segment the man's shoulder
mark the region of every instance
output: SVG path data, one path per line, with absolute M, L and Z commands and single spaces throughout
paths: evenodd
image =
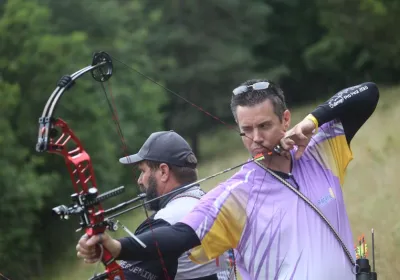
M 200 186 L 196 186 L 186 190 L 185 191 L 174 196 L 167 205 L 174 201 L 178 200 L 179 199 L 186 198 L 201 199 L 202 196 L 206 193 Z
M 208 208 L 227 200 L 230 196 L 240 196 L 245 195 L 251 192 L 253 186 L 260 184 L 262 170 L 254 162 L 250 162 L 245 165 L 237 172 L 230 177 L 223 181 L 219 183 L 214 187 L 209 190 L 201 199 L 200 203 L 202 207 Z
M 345 171 L 349 163 L 353 158 L 353 153 L 346 139 L 342 122 L 336 119 L 322 125 L 316 135 L 314 135 L 300 162 L 309 164 L 311 161 L 315 162 L 325 170 L 329 170 L 333 172 L 333 174 L 339 178 L 341 183 L 343 183 Z
M 334 119 L 324 124 L 319 127 L 317 133 L 312 136 L 312 140 L 310 142 L 311 145 L 320 143 L 326 140 L 334 138 L 340 136 L 344 136 L 344 130 L 342 122 L 338 119 Z
M 210 203 L 221 197 L 226 197 L 239 190 L 244 190 L 248 192 L 252 189 L 248 187 L 254 185 L 254 179 L 257 167 L 252 161 L 246 164 L 238 171 L 229 178 L 221 182 L 206 193 L 200 194 L 203 191 L 199 188 L 197 192 L 188 190 L 176 196 L 163 208 L 156 213 L 154 219 L 162 219 L 171 224 L 174 224 L 182 219 L 194 209 L 201 201 L 202 205 Z
M 238 171 L 229 178 L 219 184 L 219 185 L 224 186 L 240 185 L 245 184 L 252 184 L 256 177 L 260 172 L 260 167 L 256 165 L 253 161 L 249 161 L 241 167 L 239 171 Z
M 204 192 L 195 190 L 196 191 L 187 191 L 180 194 L 174 197 L 165 207 L 161 209 L 155 214 L 154 219 L 157 220 L 161 219 L 172 225 L 179 221 L 195 207 L 198 203 L 200 199 L 204 194 Z
M 334 119 L 326 123 L 319 127 L 317 132 L 312 137 L 304 153 L 306 158 L 311 159 L 307 156 L 315 157 L 316 154 L 327 153 L 325 152 L 333 153 L 342 151 L 350 149 L 349 145 L 347 142 L 342 122 L 338 119 Z
M 216 186 L 209 190 L 205 196 L 206 198 L 218 196 L 225 192 L 231 192 L 235 190 L 242 189 L 250 190 L 248 188 L 254 185 L 259 176 L 263 175 L 262 169 L 253 162 L 248 162 L 240 168 L 240 170 L 235 173 L 230 177 L 224 180 L 219 182 Z M 204 200 L 204 198 L 201 199 Z
M 142 222 L 136 229 L 135 232 L 136 235 L 139 234 L 146 232 L 152 229 L 158 228 L 159 227 L 168 226 L 171 224 L 167 221 L 162 219 L 155 219 L 155 214 L 153 214 L 153 215 L 143 221 Z

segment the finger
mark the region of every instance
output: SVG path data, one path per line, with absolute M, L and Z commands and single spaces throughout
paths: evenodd
M 78 248 L 77 253 L 77 257 L 80 258 L 99 258 L 100 254 L 100 251 L 95 249 L 96 250 L 89 250 L 91 251 L 83 250 L 80 248 Z
M 81 252 L 77 252 L 77 257 L 81 259 L 92 259 L 96 258 L 96 255 L 90 254 L 85 254 Z
M 291 146 L 295 144 L 295 141 L 289 138 L 285 139 L 285 142 L 286 144 Z
M 80 258 L 84 258 L 87 256 L 83 255 L 79 250 L 77 253 L 77 257 Z
M 297 161 L 303 154 L 305 150 L 306 146 L 298 146 L 298 150 L 296 152 L 295 157 Z
M 308 137 L 302 133 L 298 136 L 300 140 L 308 140 Z
M 78 244 L 77 246 L 81 246 L 79 247 L 89 249 L 89 246 L 87 246 L 87 241 L 89 240 L 89 236 L 86 234 L 85 234 L 79 239 Z
M 94 252 L 95 250 L 95 246 L 93 245 L 87 245 L 87 243 L 88 242 L 82 241 L 77 244 L 76 249 L 77 251 L 86 252 L 84 253 Z
M 295 131 L 292 130 L 287 132 L 286 133 L 283 139 L 289 139 L 295 135 L 296 134 Z
M 300 129 L 301 128 L 297 129 L 295 133 L 296 137 L 300 140 L 304 140 L 308 139 L 306 135 L 304 135 L 302 130 Z
M 88 240 L 89 238 L 88 234 L 85 233 L 84 236 L 83 234 L 79 240 L 79 242 L 84 242 Z
M 91 263 L 89 264 L 96 263 L 100 260 L 97 258 L 85 258 L 84 261 L 86 263 Z
M 79 247 L 77 246 L 76 250 L 81 254 L 87 256 L 93 256 L 97 255 L 97 252 L 95 247 L 91 247 L 88 249 L 83 248 L 79 246 Z
M 77 247 L 77 255 L 83 256 L 86 257 L 94 257 L 100 254 L 98 252 L 95 248 L 88 250 L 84 249 L 80 247 Z
M 104 238 L 103 239 L 103 234 L 97 234 L 99 235 L 95 235 L 89 238 L 86 242 L 86 246 L 93 246 L 99 243 L 103 243 L 102 242 Z
M 295 143 L 292 139 L 288 138 L 283 138 L 285 139 L 281 139 L 280 143 L 282 148 L 285 150 L 289 150 L 293 149 Z

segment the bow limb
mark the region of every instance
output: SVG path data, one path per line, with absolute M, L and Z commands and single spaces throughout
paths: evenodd
M 8 280 L 12 280 L 8 278 L 1 273 L 0 274 L 0 279 Z
M 94 79 L 100 82 L 106 81 L 111 77 L 113 68 L 111 58 L 104 52 L 94 54 L 92 65 L 83 68 L 71 75 L 62 77 L 47 102 L 39 121 L 38 141 L 36 145 L 36 151 L 41 152 L 47 152 L 60 155 L 64 158 L 75 192 L 71 197 L 74 204 L 72 207 L 60 206 L 53 208 L 54 213 L 65 219 L 71 214 L 75 214 L 80 216 L 80 223 L 81 229 L 85 229 L 86 233 L 89 237 L 96 234 L 103 233 L 110 224 L 104 223 L 104 211 L 100 202 L 109 197 L 120 193 L 121 189 L 110 192 L 105 196 L 99 196 L 98 193 L 96 180 L 90 156 L 85 150 L 81 142 L 70 128 L 66 122 L 59 118 L 55 119 L 53 116 L 55 109 L 65 91 L 71 88 L 77 78 L 90 71 Z M 94 276 L 91 280 L 99 280 L 103 279 L 116 280 L 125 280 L 122 269 L 108 250 L 104 247 L 101 259 L 106 268 L 105 272 Z

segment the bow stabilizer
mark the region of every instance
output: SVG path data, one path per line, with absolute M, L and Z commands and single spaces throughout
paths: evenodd
M 81 69 L 70 75 L 64 75 L 57 84 L 57 88 L 52 93 L 45 106 L 39 121 L 38 140 L 36 146 L 36 152 L 47 152 L 59 155 L 64 158 L 75 192 L 71 196 L 73 204 L 71 207 L 61 206 L 53 208 L 53 213 L 60 216 L 63 219 L 67 219 L 70 214 L 80 215 L 80 225 L 89 237 L 102 233 L 110 226 L 104 222 L 104 212 L 101 202 L 106 199 L 122 192 L 125 187 L 121 187 L 100 195 L 97 188 L 97 184 L 90 156 L 85 150 L 80 140 L 70 128 L 66 122 L 59 118 L 54 118 L 53 114 L 63 94 L 73 86 L 76 80 L 86 73 L 91 72 L 93 78 L 99 82 L 105 82 L 112 76 L 113 68 L 111 57 L 106 52 L 98 52 L 93 55 L 92 64 Z M 112 255 L 106 248 L 102 248 L 101 262 L 107 267 L 105 272 L 94 276 L 91 280 L 125 280 L 124 275 L 121 268 Z

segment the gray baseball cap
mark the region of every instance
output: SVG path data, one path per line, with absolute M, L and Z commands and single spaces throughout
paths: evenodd
M 190 146 L 182 136 L 175 132 L 171 130 L 172 131 L 161 131 L 152 133 L 142 146 L 138 153 L 125 157 L 119 159 L 120 163 L 125 164 L 135 164 L 139 162 L 144 160 L 148 160 L 167 163 L 182 167 L 186 166 L 187 167 L 195 168 L 197 164 L 188 161 L 187 159 L 189 155 L 194 154 Z

